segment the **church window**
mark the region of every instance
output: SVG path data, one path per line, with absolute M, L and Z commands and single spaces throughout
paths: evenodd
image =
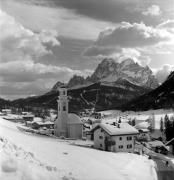
M 61 110 L 66 111 L 66 102 L 63 102 L 63 108 L 62 106 L 63 109 Z
M 66 106 L 63 106 L 63 111 L 66 111 Z
M 99 136 L 99 139 L 103 139 L 103 136 Z

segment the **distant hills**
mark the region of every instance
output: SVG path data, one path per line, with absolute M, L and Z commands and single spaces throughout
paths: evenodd
M 135 110 L 137 111 L 142 110 L 157 109 L 164 108 L 168 109 L 169 108 L 173 108 L 174 110 L 174 72 L 172 72 L 168 77 L 164 83 L 155 89 L 150 92 L 143 95 L 131 101 L 127 104 L 126 105 L 124 109 L 127 110 Z
M 117 82 L 113 83 L 100 83 L 102 82 L 95 83 L 88 85 L 71 88 L 68 89 L 70 111 L 73 112 L 77 111 L 82 110 L 85 108 L 96 108 L 96 110 L 117 109 L 121 109 L 122 106 L 126 103 L 134 98 L 139 96 L 145 93 L 151 91 L 149 90 L 151 89 L 142 87 L 132 84 L 126 80 L 122 81 L 118 80 Z M 57 105 L 58 91 L 50 91 L 50 92 L 44 95 L 35 97 L 32 97 L 24 99 L 20 99 L 13 101 L 13 104 L 20 107 L 25 107 L 26 105 L 35 107 L 39 106 L 46 107 L 57 108 Z
M 11 102 L 4 99 L 0 98 L 0 108 L 6 108 L 7 105 L 8 107 L 11 103 Z

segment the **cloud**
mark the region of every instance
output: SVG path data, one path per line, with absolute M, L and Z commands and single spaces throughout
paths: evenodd
M 109 29 L 104 31 L 99 34 L 98 38 L 94 44 L 100 46 L 109 46 L 114 47 L 112 46 L 127 47 L 127 48 L 134 47 L 140 47 L 144 46 L 153 45 L 157 43 L 162 41 L 166 41 L 170 39 L 170 33 L 164 30 L 154 28 L 150 26 L 147 26 L 143 23 L 139 23 L 141 24 L 135 23 L 131 24 L 127 22 L 123 22 L 122 24 L 114 29 Z
M 72 11 L 73 10 L 76 14 L 92 18 L 93 19 L 111 22 L 115 23 L 119 23 L 123 21 L 127 21 L 132 23 L 135 22 L 139 22 L 143 21 L 147 23 L 153 24 L 157 24 L 160 22 L 161 18 L 157 16 L 150 16 L 146 16 L 142 14 L 142 10 L 149 8 L 148 12 L 152 12 L 153 9 L 155 11 L 154 15 L 158 13 L 158 9 L 155 7 L 159 7 L 161 10 L 165 9 L 165 11 L 169 11 L 171 0 L 167 0 L 164 2 L 163 0 L 159 0 L 154 3 L 157 4 L 152 6 L 152 2 L 148 0 L 148 1 L 145 2 L 137 0 L 133 0 L 129 1 L 125 0 L 86 0 L 88 1 L 76 0 L 71 1 L 67 0 L 43 0 L 45 1 L 36 0 L 31 2 L 31 4 L 36 4 L 41 6 L 50 7 L 57 7 L 55 8 L 61 7 L 65 8 L 70 11 Z
M 51 53 L 51 51 L 47 50 L 46 46 L 43 44 L 48 43 L 49 43 L 53 46 L 58 46 L 61 44 L 60 43 L 57 39 L 57 33 L 56 31 L 52 31 L 42 30 L 41 32 L 35 33 L 32 31 L 23 27 L 20 23 L 16 22 L 16 20 L 11 16 L 4 12 L 0 10 L 0 17 L 1 37 L 0 35 L 1 46 L 0 50 L 1 56 L 0 62 L 8 61 L 21 60 L 29 59 L 32 57 L 38 57 Z
M 174 66 L 168 64 L 164 64 L 163 67 L 162 67 L 159 69 L 155 70 L 155 74 L 157 79 L 158 79 L 160 83 L 164 82 L 168 76 L 171 72 L 172 71 L 174 70 Z
M 33 30 L 34 31 L 41 31 L 42 29 L 53 30 L 59 30 L 59 35 L 62 36 L 70 38 L 83 39 L 88 39 L 92 40 L 96 38 L 99 32 L 105 28 L 106 26 L 110 26 L 113 24 L 112 23 L 104 21 L 105 20 L 95 20 L 95 19 L 77 14 L 75 10 L 73 9 L 67 9 L 63 7 L 54 5 L 52 1 L 44 1 L 44 3 L 39 3 L 42 1 L 27 1 L 27 3 L 23 3 L 23 1 L 20 3 L 16 1 L 12 0 L 2 1 L 2 8 L 7 12 L 15 17 L 17 21 L 24 25 L 23 26 Z
M 165 21 L 158 25 L 158 28 L 168 30 L 166 31 L 170 31 L 169 32 L 174 34 L 174 19 L 170 20 Z
M 121 58 L 121 59 L 126 58 L 132 58 L 140 64 L 144 66 L 145 65 L 149 64 L 149 63 L 151 59 L 148 54 L 148 49 L 155 48 L 158 46 L 162 47 L 163 43 L 168 43 L 173 38 L 173 34 L 166 30 L 167 29 L 162 28 L 147 26 L 143 23 L 137 24 L 139 23 L 135 23 L 131 24 L 127 22 L 123 22 L 118 26 L 114 28 L 106 29 L 107 30 L 101 32 L 98 37 L 96 41 L 94 42 L 92 46 L 88 47 L 84 52 L 85 57 L 86 56 L 103 56 Z
M 49 55 L 49 62 L 54 55 L 51 48 L 59 47 L 61 42 L 57 39 L 58 35 L 57 31 L 53 30 L 42 30 L 38 32 L 34 32 L 31 30 L 24 27 L 11 16 L 4 12 L 0 10 L 0 27 L 1 25 L 0 48 L 0 95 L 4 97 L 14 98 L 18 96 L 23 97 L 32 94 L 38 94 L 49 91 L 53 84 L 57 82 L 58 80 L 67 81 L 75 74 L 87 76 L 91 72 L 87 69 L 82 71 L 73 69 L 65 66 L 61 66 L 48 64 L 44 64 L 41 59 Z
M 148 15 L 153 16 L 157 16 L 161 15 L 161 11 L 159 6 L 157 5 L 153 5 L 149 7 L 148 8 L 146 11 L 142 12 L 143 15 L 148 16 Z
M 66 82 L 75 74 L 80 75 L 87 76 L 91 74 L 91 70 L 86 69 L 82 70 L 74 70 L 70 68 L 63 66 L 57 66 L 47 65 L 39 63 L 35 63 L 34 61 L 30 60 L 26 60 L 24 61 L 17 61 L 1 63 L 0 66 L 0 75 L 1 83 L 0 81 L 1 96 L 5 95 L 10 97 L 11 96 L 17 97 L 17 95 L 21 95 L 21 97 L 29 96 L 31 94 L 41 94 L 49 91 L 52 87 L 58 80 L 61 81 Z

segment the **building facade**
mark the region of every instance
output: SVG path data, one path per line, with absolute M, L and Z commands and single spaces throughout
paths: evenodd
M 134 152 L 135 144 L 135 137 L 137 137 L 138 133 L 138 131 L 137 130 L 126 123 L 120 123 L 119 126 L 120 127 L 107 124 L 100 124 L 98 125 L 92 130 L 94 134 L 94 148 L 97 149 L 114 152 Z

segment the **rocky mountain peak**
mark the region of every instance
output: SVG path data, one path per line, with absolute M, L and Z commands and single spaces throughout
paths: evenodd
M 59 87 L 64 86 L 62 85 L 66 85 L 65 84 L 59 81 L 53 86 L 53 87 L 51 91 L 57 91 Z
M 126 59 L 121 62 L 120 63 L 116 60 L 112 58 L 105 58 L 97 67 L 93 74 L 85 79 L 84 77 L 78 76 L 76 75 L 72 77 L 68 83 L 68 87 L 71 87 L 79 85 L 84 85 L 90 83 L 100 82 L 104 82 L 115 83 L 119 78 L 119 81 L 123 81 L 125 80 L 138 86 L 141 86 L 154 89 L 155 88 L 159 86 L 158 82 L 154 75 L 153 75 L 152 71 L 148 66 L 144 67 L 135 62 L 134 60 L 130 58 Z M 53 88 L 54 89 L 58 87 L 60 82 Z
M 122 66 L 126 66 L 135 65 L 136 64 L 133 59 L 129 58 L 124 60 L 119 64 Z
M 151 88 L 155 88 L 158 86 L 158 82 L 156 78 L 154 76 L 152 72 L 148 66 L 144 67 L 135 62 L 133 59 L 129 58 L 124 60 L 120 63 L 116 62 L 114 59 L 110 58 L 111 59 L 104 59 L 98 66 L 95 71 L 89 79 L 93 82 L 100 81 L 111 82 L 115 82 L 119 79 L 127 80 L 128 81 L 139 86 L 143 86 Z

